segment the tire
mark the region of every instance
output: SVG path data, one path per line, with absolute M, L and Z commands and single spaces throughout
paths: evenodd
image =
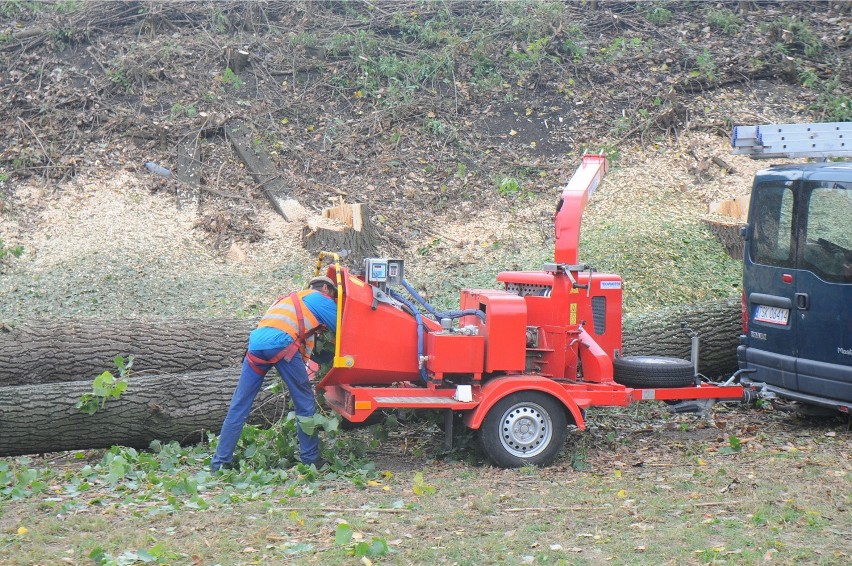
M 560 402 L 553 397 L 543 393 L 534 391 L 522 391 L 508 395 L 502 399 L 489 410 L 479 430 L 480 443 L 484 452 L 497 466 L 504 468 L 515 468 L 527 465 L 547 466 L 553 462 L 564 445 L 567 435 L 567 418 L 565 409 Z
M 640 388 L 670 388 L 691 386 L 695 384 L 694 369 L 691 362 L 677 358 L 653 356 L 626 356 L 619 358 L 615 358 L 613 362 L 615 382 L 629 387 Z

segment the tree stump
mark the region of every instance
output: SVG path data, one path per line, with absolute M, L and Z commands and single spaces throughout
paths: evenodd
M 741 235 L 741 228 L 746 225 L 749 205 L 749 196 L 747 195 L 728 200 L 714 202 L 709 205 L 709 212 L 715 216 L 704 220 L 711 232 L 722 245 L 731 258 L 742 261 L 744 253 L 744 241 Z
M 735 260 L 742 260 L 744 256 L 744 241 L 741 235 L 741 230 L 745 225 L 745 223 L 721 221 L 717 220 L 706 219 L 704 220 L 710 231 L 723 247 L 728 255 Z
M 231 69 L 235 74 L 239 74 L 244 69 L 248 66 L 249 60 L 249 52 L 238 48 L 229 47 L 224 50 L 224 57 L 227 67 Z
M 370 218 L 369 206 L 365 204 L 347 204 L 341 201 L 337 206 L 324 209 L 321 218 L 308 221 L 308 225 L 303 230 L 303 245 L 310 252 L 328 251 L 336 253 L 346 249 L 349 265 L 360 266 L 364 258 L 376 256 L 378 234 Z

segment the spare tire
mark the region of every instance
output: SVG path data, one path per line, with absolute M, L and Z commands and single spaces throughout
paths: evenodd
M 693 364 L 689 361 L 677 358 L 656 356 L 626 356 L 619 358 L 615 358 L 613 362 L 615 382 L 634 388 L 668 388 L 683 387 L 694 385 L 695 381 Z

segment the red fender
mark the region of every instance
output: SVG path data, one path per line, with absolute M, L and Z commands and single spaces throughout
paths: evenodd
M 583 369 L 583 380 L 597 383 L 604 382 L 612 382 L 614 373 L 613 363 L 607 354 L 589 334 L 583 326 L 579 328 L 581 346 L 579 349 L 579 354 Z
M 581 430 L 585 429 L 583 412 L 568 391 L 557 382 L 540 376 L 517 374 L 502 377 L 490 380 L 482 388 L 479 393 L 479 403 L 476 408 L 465 414 L 464 419 L 465 425 L 472 429 L 479 429 L 487 413 L 495 404 L 508 395 L 520 391 L 539 391 L 550 395 L 561 401 L 572 417 L 575 425 Z

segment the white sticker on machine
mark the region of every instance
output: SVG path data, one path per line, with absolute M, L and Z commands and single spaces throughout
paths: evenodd
M 622 285 L 622 281 L 600 281 L 600 289 L 621 289 Z

